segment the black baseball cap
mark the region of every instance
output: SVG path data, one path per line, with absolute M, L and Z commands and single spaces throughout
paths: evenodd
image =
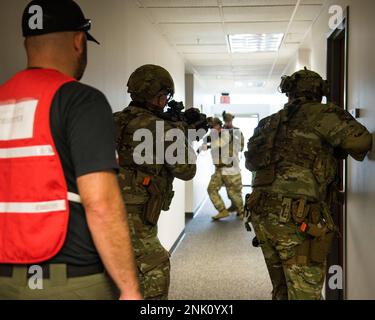
M 23 13 L 22 24 L 23 36 L 26 37 L 58 32 L 71 31 L 84 31 L 87 36 L 87 40 L 100 44 L 88 31 L 91 29 L 91 19 L 86 19 L 81 9 L 77 3 L 72 0 L 33 0 L 28 4 Z

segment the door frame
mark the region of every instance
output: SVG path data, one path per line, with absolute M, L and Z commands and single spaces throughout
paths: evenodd
M 335 46 L 336 40 L 340 39 L 344 41 L 344 68 L 342 92 L 342 106 L 347 112 L 348 108 L 348 70 L 349 52 L 348 48 L 349 36 L 349 7 L 346 8 L 343 14 L 343 20 L 340 25 L 327 36 L 327 80 L 331 81 L 335 73 L 335 66 L 333 63 L 337 49 Z M 328 288 L 326 280 L 325 297 L 329 299 L 345 300 L 347 297 L 347 257 L 346 253 L 347 249 L 347 208 L 346 203 L 347 199 L 347 162 L 345 159 L 342 163 L 342 180 L 341 191 L 344 192 L 344 203 L 342 207 L 342 250 L 342 290 L 333 291 Z M 333 90 L 338 90 L 338 85 L 331 82 L 331 89 L 332 91 L 330 97 L 326 97 L 329 103 L 332 99 Z M 329 279 L 328 267 L 327 270 L 327 275 L 326 279 Z M 337 100 L 336 104 L 340 102 Z
M 260 114 L 258 113 L 242 113 L 240 114 L 235 114 L 235 117 L 238 118 L 256 118 L 258 121 L 258 125 L 260 120 Z M 247 146 L 247 141 L 245 141 L 244 149 L 242 152 L 243 154 L 246 150 Z M 245 184 L 243 181 L 243 187 L 251 187 L 251 183 L 249 184 Z M 223 116 L 220 114 L 214 114 L 214 118 L 215 117 L 221 118 Z M 239 129 L 241 129 L 240 127 Z

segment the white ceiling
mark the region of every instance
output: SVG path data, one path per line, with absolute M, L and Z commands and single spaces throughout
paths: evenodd
M 324 0 L 181 0 L 135 0 L 137 4 L 145 13 L 157 28 L 185 59 L 187 66 L 187 70 L 194 72 L 212 93 L 218 93 L 223 91 L 236 92 L 263 93 L 274 92 L 277 85 L 290 59 L 294 56 L 310 27 L 321 12 Z M 243 33 L 286 33 L 278 52 L 238 53 L 230 53 L 227 41 L 227 34 L 240 34 Z M 246 83 L 254 80 L 266 82 L 265 88 L 247 88 Z M 245 85 L 238 88 L 238 82 L 242 81 Z

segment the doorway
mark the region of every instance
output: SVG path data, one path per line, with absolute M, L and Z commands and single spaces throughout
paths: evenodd
M 252 115 L 237 115 L 233 120 L 233 125 L 241 130 L 244 136 L 244 149 L 241 153 L 240 160 L 240 166 L 243 186 L 251 186 L 252 178 L 252 174 L 245 166 L 245 162 L 246 160 L 243 152 L 247 150 L 247 143 L 249 139 L 253 136 L 255 128 L 258 126 L 259 118 L 260 117 L 256 114 Z
M 243 187 L 250 187 L 252 180 L 252 174 L 245 166 L 245 158 L 244 153 L 247 149 L 247 143 L 249 139 L 253 136 L 255 128 L 258 126 L 259 120 L 259 114 L 242 114 L 240 115 L 236 114 L 233 120 L 233 126 L 240 129 L 244 136 L 244 149 L 242 153 L 241 151 L 240 158 L 240 165 Z M 215 115 L 215 117 L 220 117 L 220 115 Z
M 330 83 L 330 94 L 327 98 L 328 102 L 333 103 L 347 110 L 347 81 L 348 41 L 348 7 L 343 21 L 330 35 L 327 40 L 327 79 Z M 342 281 L 343 285 L 342 289 L 331 289 L 327 284 L 325 294 L 326 300 L 342 300 L 345 298 L 346 268 L 345 258 L 346 246 L 346 209 L 345 205 L 346 195 L 346 161 L 339 161 L 338 172 L 337 174 L 339 178 L 338 184 L 339 192 L 339 199 L 343 199 L 331 209 L 332 215 L 335 222 L 339 229 L 340 236 L 334 239 L 331 252 L 328 257 L 327 262 L 327 281 L 330 277 L 329 270 L 330 266 L 340 266 L 342 270 Z

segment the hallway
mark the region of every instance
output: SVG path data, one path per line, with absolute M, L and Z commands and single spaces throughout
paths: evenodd
M 212 222 L 211 217 L 215 212 L 212 202 L 208 198 L 197 216 L 186 224 L 186 235 L 171 257 L 171 284 L 169 298 L 173 300 L 189 299 L 208 300 L 214 299 L 221 300 L 227 299 L 234 300 L 265 300 L 270 299 L 272 289 L 262 254 L 260 249 L 252 247 L 251 242 L 253 235 L 247 232 L 242 223 L 234 214 L 230 217 L 217 222 Z
M 90 27 L 90 32 L 101 45 L 91 42 L 73 56 L 71 40 L 66 54 L 78 61 L 66 69 L 64 50 L 57 50 L 53 56 L 47 49 L 44 53 L 55 61 L 49 63 L 44 59 L 31 63 L 26 51 L 21 16 L 29 0 L 0 1 L 1 48 L 0 53 L 0 86 L 28 66 L 44 69 L 52 69 L 70 77 L 75 76 L 71 70 L 87 61 L 87 67 L 80 82 L 104 94 L 106 101 L 79 94 L 66 101 L 72 104 L 72 112 L 82 113 L 83 125 L 74 124 L 86 135 L 98 131 L 99 138 L 85 141 L 73 149 L 69 144 L 74 141 L 65 129 L 57 131 L 66 141 L 69 172 L 65 174 L 69 191 L 85 199 L 75 182 L 80 178 L 78 163 L 70 152 L 76 148 L 85 167 L 82 175 L 105 171 L 115 165 L 113 123 L 104 124 L 105 117 L 98 116 L 102 112 L 116 113 L 124 109 L 133 100 L 128 90 L 129 77 L 141 66 L 152 64 L 165 68 L 173 78 L 174 100 L 183 103 L 186 109 L 194 107 L 207 116 L 222 118 L 224 112 L 234 115 L 233 125 L 240 128 L 246 137 L 244 151 L 255 124 L 282 109 L 288 98 L 280 89 L 281 80 L 306 67 L 330 81 L 331 93 L 323 102 L 335 103 L 347 111 L 371 133 L 375 141 L 375 64 L 373 60 L 375 53 L 375 0 L 111 0 L 107 1 L 75 0 L 82 9 L 87 20 L 78 31 L 78 35 Z M 251 246 L 253 235 L 246 231 L 242 222 L 235 215 L 214 223 L 211 218 L 216 212 L 206 194 L 213 168 L 211 150 L 198 153 L 195 177 L 189 181 L 173 179 L 174 195 L 168 210 L 161 214 L 158 221 L 158 238 L 165 249 L 171 251 L 184 231 L 184 236 L 171 256 L 171 274 L 170 299 L 224 299 L 259 300 L 271 298 L 271 284 L 261 250 Z M 327 286 L 333 295 L 326 295 L 327 300 L 375 299 L 375 256 L 373 248 L 375 241 L 375 142 L 372 150 L 361 163 L 349 157 L 340 168 L 340 197 L 346 202 L 333 214 L 342 236 L 332 249 L 327 265 L 332 270 L 338 270 L 336 274 L 327 273 L 327 279 L 337 277 L 339 285 Z M 46 155 L 38 155 L 44 144 L 31 145 L 36 117 L 38 96 L 28 92 L 33 87 L 28 84 L 19 89 L 22 99 L 0 97 L 0 165 L 11 159 L 57 155 L 51 143 Z M 83 205 L 80 215 L 72 214 L 68 230 L 77 241 L 72 241 L 72 251 L 65 263 L 91 265 L 93 261 L 86 261 L 86 252 L 102 258 L 94 244 Z M 20 192 L 14 192 L 15 199 L 11 199 L 3 182 L 0 194 L 0 215 L 10 210 L 7 203 L 19 210 L 27 199 L 19 199 Z M 36 23 L 41 12 L 34 8 L 27 16 L 34 32 L 52 31 Z M 101 151 L 111 160 L 112 166 L 100 165 L 97 158 Z M 88 98 L 100 112 L 82 112 L 89 105 L 80 101 Z M 65 197 L 57 199 L 49 183 L 50 192 L 46 193 L 47 200 L 62 202 Z M 335 126 L 332 148 L 336 148 L 341 127 Z M 250 186 L 249 172 L 245 171 L 242 157 L 243 183 Z M 55 47 L 46 33 L 39 44 Z M 168 98 L 172 85 L 158 92 Z M 295 151 L 297 158 L 306 157 L 302 148 Z M 32 101 L 30 110 L 24 109 L 24 99 Z M 110 141 L 99 147 L 106 131 Z M 194 219 L 185 219 L 186 213 L 197 212 Z M 197 151 L 203 142 L 194 142 L 192 147 Z M 7 179 L 7 167 L 3 165 L 2 178 Z M 34 174 L 26 165 L 21 167 L 26 173 Z M 45 50 L 33 50 L 37 57 Z M 98 123 L 91 121 L 91 114 L 98 118 Z M 329 161 L 315 161 L 313 167 Z M 97 162 L 98 166 L 94 171 L 90 162 Z M 34 212 L 45 208 L 31 206 Z M 123 251 L 112 259 L 122 258 Z M 33 175 L 42 179 L 49 175 Z M 35 192 L 28 187 L 26 194 Z M 327 180 L 323 174 L 318 180 Z M 144 198 L 147 192 L 138 192 Z M 152 83 L 143 78 L 144 84 Z M 22 180 L 29 176 L 22 173 Z M 140 123 L 136 129 L 144 129 Z M 94 156 L 88 156 L 92 148 Z M 14 183 L 20 187 L 26 184 Z

